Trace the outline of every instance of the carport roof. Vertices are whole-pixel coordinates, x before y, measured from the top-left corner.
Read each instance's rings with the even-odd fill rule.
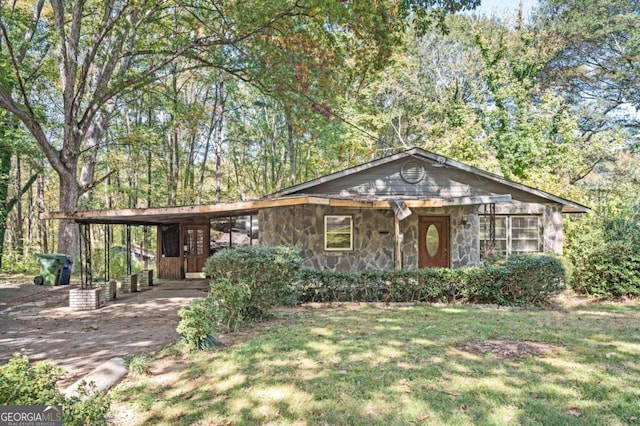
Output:
[[[401,201],[409,208],[439,207],[461,205],[470,205],[511,202],[511,195],[505,195],[419,199],[408,197],[370,197],[366,196],[356,197],[317,196],[301,195],[246,201],[189,206],[131,209],[101,210],[93,210],[69,212],[45,212],[40,215],[40,219],[71,220],[80,223],[138,225],[159,225],[172,224],[197,218],[212,218],[255,214],[261,209],[286,206],[305,205],[323,205],[336,207],[357,208],[392,209],[395,202]]]

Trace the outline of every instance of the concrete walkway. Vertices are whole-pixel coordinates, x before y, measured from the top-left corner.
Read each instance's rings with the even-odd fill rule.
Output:
[[[94,311],[71,311],[68,307],[68,290],[78,286],[42,287],[26,284],[19,286],[0,285],[0,364],[4,364],[14,353],[19,352],[34,360],[45,360],[54,362],[66,370],[67,374],[60,384],[64,387],[88,373],[100,364],[112,358],[153,351],[176,340],[179,336],[175,330],[179,319],[177,312],[180,307],[188,305],[193,299],[204,297],[208,294],[208,282],[204,280],[176,281],[157,281],[154,286],[137,293],[127,294],[118,294],[118,298],[102,308]]]

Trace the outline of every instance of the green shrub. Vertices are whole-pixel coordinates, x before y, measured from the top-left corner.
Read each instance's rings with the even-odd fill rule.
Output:
[[[619,297],[629,295],[640,295],[640,252],[626,241],[612,241],[598,246],[588,251],[588,261],[579,261],[574,265],[573,288],[580,293],[597,296],[610,296]]]
[[[217,252],[206,261],[204,272],[214,280],[229,279],[228,290],[234,285],[248,285],[249,289],[247,298],[241,311],[242,319],[260,320],[275,306],[289,300],[293,291],[293,283],[302,265],[302,259],[298,250],[292,247],[278,246],[274,247],[262,246],[246,246]],[[222,300],[233,299],[238,296],[231,296],[225,293],[223,289],[217,294],[212,291],[212,295]]]
[[[299,302],[311,302],[354,301],[358,300],[355,296],[355,289],[359,282],[359,277],[353,274],[341,271],[325,270],[318,270],[305,268],[300,271],[297,284],[296,285]],[[379,299],[371,297],[374,301]],[[362,301],[369,301],[367,298]]]
[[[109,251],[109,274],[110,278],[119,278],[126,274],[127,270],[127,258],[126,251],[124,251],[120,248],[111,248]],[[92,250],[92,262],[93,268],[92,272],[94,277],[103,279],[106,277],[104,248],[96,248]],[[136,261],[132,260],[132,274],[143,270],[145,265],[143,261]],[[77,266],[78,259],[75,260]]]
[[[339,271],[302,269],[297,285],[299,302],[309,302],[359,301],[364,302],[438,302],[453,303],[460,302],[537,305],[547,302],[549,298],[563,289],[566,281],[565,268],[561,260],[552,256],[519,256],[502,263],[456,269],[442,268],[430,268],[406,270],[365,271],[355,274]]]
[[[77,395],[66,398],[66,402],[63,406],[63,425],[91,426],[108,425],[107,419],[110,405],[110,398],[106,393],[102,392],[97,393],[95,390],[95,384],[83,382],[77,391]]]
[[[212,278],[210,295],[206,298],[194,301],[191,305],[179,310],[180,321],[176,330],[182,335],[185,342],[192,348],[204,349],[215,345],[214,335],[221,330],[234,331],[243,320],[260,320],[277,304],[291,300],[293,294],[293,282],[302,264],[302,260],[298,251],[290,247],[247,246],[218,252],[209,258],[205,265],[204,272]]]
[[[29,405],[36,405],[40,403],[47,405],[55,405],[62,404],[64,398],[57,386],[57,382],[63,375],[63,370],[51,363],[39,362],[31,365],[27,356],[15,354],[6,364],[0,368],[0,400],[0,404]]]
[[[504,267],[505,271],[501,278],[502,297],[506,301],[517,304],[534,305],[539,305],[548,301],[550,297],[557,294],[565,287],[566,275],[566,269],[561,260],[557,257],[546,255],[542,256],[536,255],[513,256],[508,259]]]
[[[217,306],[220,316],[220,320],[227,331],[235,331],[244,318],[244,313],[247,308],[248,301],[251,299],[251,287],[249,283],[245,281],[234,282],[227,278],[219,278],[211,282],[211,296],[217,300]]]
[[[216,345],[214,335],[218,332],[222,316],[222,311],[219,306],[218,301],[213,297],[209,296],[202,299],[198,299],[192,302],[189,306],[181,308],[178,312],[180,319],[179,323],[176,329],[182,336],[184,340],[191,349],[209,349]]]
[[[19,274],[38,275],[40,270],[40,265],[37,256],[32,254],[24,256],[20,253],[11,252],[6,249],[2,259],[2,268],[0,272],[11,274]],[[34,247],[34,251],[40,248],[38,247]],[[34,253],[32,249],[30,253]]]
[[[571,285],[576,292],[596,296],[617,297],[640,294],[640,228],[635,221],[616,214],[610,215],[599,215],[595,214],[574,225],[574,229],[568,234],[567,255],[573,265],[573,272],[571,278]]]
[[[63,409],[63,425],[106,425],[110,401],[109,397],[103,393],[94,393],[92,384],[85,384],[79,388],[77,396],[67,397],[60,392],[57,386],[57,382],[63,375],[63,370],[51,363],[41,362],[31,364],[26,356],[16,353],[5,366],[0,367],[0,404],[13,405],[61,405]]]

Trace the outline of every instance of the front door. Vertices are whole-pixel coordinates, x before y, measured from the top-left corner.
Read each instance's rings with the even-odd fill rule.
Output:
[[[450,267],[449,250],[449,216],[423,216],[419,218],[419,268],[432,267]]]
[[[184,254],[185,270],[186,273],[201,273],[209,254],[208,229],[208,225],[185,225],[183,228]]]

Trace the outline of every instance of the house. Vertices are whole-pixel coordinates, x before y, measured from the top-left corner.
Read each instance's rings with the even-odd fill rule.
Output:
[[[409,150],[288,188],[269,197],[273,200],[296,196],[319,197],[329,202],[267,208],[259,210],[260,244],[291,244],[301,249],[308,266],[349,271],[377,269],[437,267],[460,267],[477,264],[488,254],[509,256],[518,253],[544,252],[563,254],[563,213],[585,213],[590,210],[582,205],[418,148]]]
[[[227,248],[234,245],[234,218],[244,217],[250,244],[254,244],[255,228],[259,225],[258,243],[262,245],[293,245],[300,249],[307,266],[348,271],[433,267],[459,267],[478,264],[485,256],[540,252],[561,254],[563,249],[563,214],[589,212],[588,208],[580,204],[504,178],[418,148],[414,148],[297,185],[258,200],[194,206],[42,214],[43,219],[71,219],[82,225],[100,224],[151,225],[157,227],[157,265],[159,278],[178,278],[201,272],[206,260],[212,252],[212,235],[222,229],[229,229]],[[216,234],[216,246],[227,237]]]

